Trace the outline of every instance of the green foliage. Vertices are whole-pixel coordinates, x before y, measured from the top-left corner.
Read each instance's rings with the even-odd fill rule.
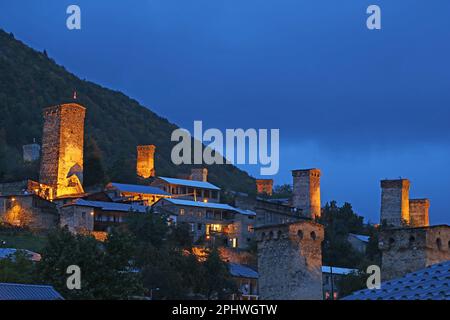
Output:
[[[48,243],[43,252],[41,261],[38,265],[37,273],[41,282],[53,285],[66,299],[126,299],[142,295],[144,290],[140,287],[138,274],[131,272],[133,266],[129,263],[132,259],[132,240],[128,235],[114,231],[110,234],[104,245],[89,236],[71,234],[67,229],[61,229],[49,234]],[[66,283],[68,276],[66,269],[72,265],[78,265],[81,270],[81,290],[68,290]]]
[[[89,137],[86,142],[85,149],[84,173],[84,177],[85,177],[83,182],[85,187],[89,187],[98,185],[103,186],[108,182],[108,178],[106,174],[100,149],[99,148],[95,140]]]
[[[97,143],[99,153],[87,144],[85,180],[87,186],[102,182],[104,175],[100,172],[95,172],[96,168],[104,168],[106,175],[117,182],[134,183],[136,179],[135,168],[136,146],[142,144],[155,144],[157,148],[155,163],[157,174],[161,176],[175,176],[179,173],[188,173],[192,167],[187,165],[176,166],[171,161],[171,150],[175,142],[171,142],[171,134],[177,127],[166,119],[160,117],[134,100],[117,91],[112,91],[90,82],[81,80],[58,65],[44,53],[33,50],[0,29],[0,115],[0,153],[0,181],[18,180],[27,174],[27,178],[37,177],[38,172],[36,167],[31,171],[25,168],[21,157],[23,145],[32,142],[34,137],[41,142],[43,120],[41,108],[72,101],[73,90],[77,90],[78,102],[87,108],[85,135]],[[210,181],[227,189],[254,194],[254,179],[244,172],[231,165],[208,165]]]
[[[347,275],[342,275],[337,282],[337,286],[339,287],[339,292],[341,297],[343,297],[347,296],[356,291],[366,288],[367,275],[363,272],[357,271],[359,272],[353,272]]]
[[[10,283],[14,283],[29,284],[34,283],[35,279],[34,277],[35,273],[35,263],[29,259],[28,254],[24,251],[18,250],[15,254],[8,257],[4,259],[0,259],[0,282]]]
[[[362,217],[354,213],[351,204],[345,203],[342,207],[338,207],[336,202],[334,201],[326,204],[322,211],[322,214],[318,221],[325,226],[325,239],[323,243],[323,261],[324,265],[353,268],[364,268],[370,264],[380,264],[379,259],[380,255],[377,244],[378,237],[376,229],[370,225],[365,225]],[[348,241],[349,233],[370,235],[370,239],[365,255],[355,250]]]

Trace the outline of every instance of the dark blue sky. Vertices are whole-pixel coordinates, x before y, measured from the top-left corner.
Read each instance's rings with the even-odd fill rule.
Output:
[[[80,77],[123,92],[182,127],[191,128],[194,120],[204,120],[204,127],[231,128],[280,128],[281,144],[281,171],[275,178],[278,184],[291,182],[290,169],[317,167],[322,169],[322,202],[333,200],[352,202],[358,213],[373,221],[378,221],[380,204],[379,179],[405,177],[412,181],[411,197],[429,197],[431,201],[431,223],[448,223],[448,202],[450,175],[450,61],[450,0],[413,0],[405,1],[369,0],[164,0],[134,1],[80,0],[74,1],[52,0],[1,0],[0,5],[0,26],[34,48],[47,51],[50,56]],[[66,9],[69,4],[78,4],[82,10],[82,31],[70,31],[65,28]],[[382,10],[382,31],[369,31],[365,26],[367,6],[378,3]],[[256,177],[259,170],[255,167],[247,170]]]

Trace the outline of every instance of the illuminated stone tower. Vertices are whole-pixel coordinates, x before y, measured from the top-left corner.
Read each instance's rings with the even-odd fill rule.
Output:
[[[40,171],[40,182],[47,185],[51,186],[54,190],[56,197],[79,194],[84,192],[82,185],[83,181],[83,156],[85,108],[78,104],[72,103],[49,107],[44,109],[44,121],[42,147],[42,157]]]
[[[410,226],[415,227],[425,227],[429,226],[429,211],[430,203],[429,199],[411,199],[409,200],[410,222]]]
[[[409,224],[410,219],[409,206],[409,196],[410,182],[406,179],[400,179],[396,180],[382,180],[381,183],[382,192],[381,209],[381,224],[385,223],[387,226],[396,227],[400,227]]]
[[[319,300],[323,299],[322,290],[322,253],[321,244],[324,238],[324,230],[323,226],[315,222],[307,220],[292,223],[266,226],[255,228],[256,234],[257,246],[260,300]]]
[[[304,216],[312,218],[320,217],[321,213],[320,181],[321,173],[320,169],[308,169],[304,170],[292,170],[293,180],[293,197],[292,202],[293,206],[297,208],[302,210]]]
[[[137,147],[137,166],[136,168],[138,176],[145,179],[155,176],[154,161],[154,155],[156,147],[153,145],[142,145]]]
[[[273,193],[273,180],[271,179],[256,179],[256,183],[257,191],[258,194],[265,194],[271,196]]]

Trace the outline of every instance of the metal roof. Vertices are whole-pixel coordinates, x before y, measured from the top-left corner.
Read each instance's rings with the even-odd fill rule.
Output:
[[[128,212],[133,211],[141,213],[146,213],[150,206],[145,206],[133,204],[127,204],[111,202],[94,201],[90,201],[82,199],[78,199],[73,202],[64,206],[70,206],[74,205],[79,206],[84,206],[88,207],[99,208],[105,211],[115,211]]]
[[[4,283],[0,283],[0,300],[64,300],[62,296],[51,286],[39,285],[28,285],[22,284]]]
[[[361,235],[350,233],[349,235],[354,237],[363,242],[364,242],[368,243],[370,239],[370,236]]]
[[[450,259],[448,261],[432,265],[424,269],[407,274],[403,277],[381,283],[381,289],[375,289],[371,290],[367,289],[358,291],[342,299],[345,300],[450,300]]]
[[[151,186],[137,185],[128,184],[116,183],[113,182],[108,185],[120,190],[119,191],[132,193],[147,194],[157,195],[170,196],[170,194],[163,190],[159,188]]]
[[[249,215],[255,215],[257,214],[249,210],[238,209],[227,204],[209,202],[205,202],[186,200],[180,199],[166,198],[163,200],[176,205],[189,206],[205,208],[217,209],[224,210],[232,211],[236,212],[240,214]]]
[[[170,184],[172,184],[191,187],[195,188],[199,188],[216,190],[220,190],[220,188],[208,182],[199,181],[173,178],[161,177],[157,177],[160,179]]]
[[[333,274],[344,275],[346,275],[351,273],[357,271],[357,269],[344,268],[327,266],[322,266],[322,273],[331,273],[331,268]]]
[[[30,260],[35,261],[40,261],[41,259],[41,255],[37,253],[27,250],[23,249],[9,248],[0,248],[0,259],[4,259],[14,255],[16,252],[21,251],[19,252],[24,252]]]
[[[258,272],[246,266],[234,263],[229,263],[229,269],[232,276],[246,278],[252,278],[257,279],[260,277],[259,276]]]

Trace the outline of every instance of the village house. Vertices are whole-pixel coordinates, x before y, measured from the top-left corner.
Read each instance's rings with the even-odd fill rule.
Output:
[[[247,248],[253,237],[253,230],[256,214],[251,211],[236,208],[226,204],[194,201],[181,199],[163,198],[154,205],[155,213],[165,213],[175,216],[177,224],[188,223],[195,242],[204,240],[207,243],[213,243],[220,246],[225,246],[233,248]]]
[[[247,266],[239,264],[233,263],[229,263],[228,265],[230,273],[232,277],[236,283],[238,289],[238,293],[232,295],[231,300],[258,300],[258,279],[259,275],[255,270]]]
[[[162,198],[171,197],[171,194],[159,188],[151,186],[139,185],[126,184],[111,182],[105,187],[105,192],[109,197],[112,201],[116,202],[133,203],[138,203],[147,206],[151,206]]]

